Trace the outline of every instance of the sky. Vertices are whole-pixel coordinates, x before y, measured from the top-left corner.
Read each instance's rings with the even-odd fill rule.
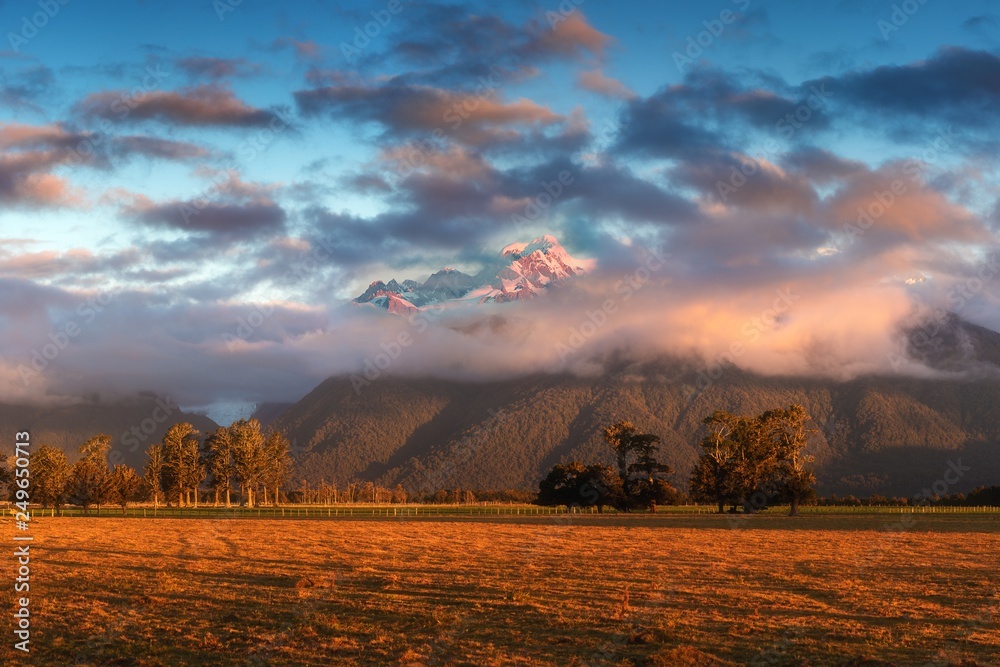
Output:
[[[758,372],[834,375],[928,371],[903,358],[899,328],[949,311],[980,325],[1000,330],[995,260],[1000,219],[997,167],[1000,93],[1000,12],[991,1],[792,1],[487,3],[187,1],[114,3],[97,9],[80,1],[0,2],[0,401],[61,401],[153,391],[191,407],[296,400],[331,373],[428,374],[477,379],[541,372],[596,372],[606,355],[692,354],[708,370],[728,361]],[[445,265],[474,272],[505,244],[552,233],[575,256],[598,261],[590,279],[530,305],[437,316],[422,324],[349,306],[373,279],[423,279]],[[469,318],[485,318],[505,326],[469,326]],[[412,341],[394,353],[401,333]],[[383,353],[387,368],[370,370]]]

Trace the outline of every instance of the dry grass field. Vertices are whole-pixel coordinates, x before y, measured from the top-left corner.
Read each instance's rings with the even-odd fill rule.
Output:
[[[90,518],[41,518],[33,522],[32,653],[27,659],[11,650],[10,615],[5,611],[0,664],[89,665],[839,665],[862,655],[900,665],[1000,664],[1000,516],[922,517],[905,533],[887,533],[888,517],[759,517],[733,525],[719,517],[607,517],[404,520],[209,520]],[[3,579],[13,580],[12,549],[4,548]],[[13,609],[11,584],[4,582],[0,607]],[[5,517],[0,532],[9,546],[15,530]]]

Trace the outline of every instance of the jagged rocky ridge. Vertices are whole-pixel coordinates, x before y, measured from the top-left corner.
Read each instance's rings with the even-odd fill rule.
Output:
[[[533,298],[550,287],[582,274],[592,267],[592,261],[573,258],[553,236],[546,235],[525,243],[514,243],[503,248],[496,258],[474,276],[451,268],[442,269],[422,283],[412,280],[375,281],[353,301],[359,304],[369,304],[396,314],[409,314],[429,305],[462,300],[472,303],[502,303]]]

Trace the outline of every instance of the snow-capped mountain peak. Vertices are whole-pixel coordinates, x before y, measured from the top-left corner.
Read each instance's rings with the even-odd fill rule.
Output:
[[[495,260],[474,276],[466,274],[449,267],[432,274],[423,284],[412,280],[382,282],[374,281],[365,292],[353,301],[368,304],[399,314],[406,314],[432,304],[459,300],[482,303],[502,303],[532,298],[551,287],[585,273],[593,268],[594,260],[579,260],[571,256],[552,235],[544,235],[527,242],[512,243],[502,249]]]

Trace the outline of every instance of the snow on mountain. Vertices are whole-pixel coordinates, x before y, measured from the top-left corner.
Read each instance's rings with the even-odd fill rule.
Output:
[[[512,243],[502,249],[495,260],[474,277],[451,268],[445,268],[432,275],[422,284],[412,280],[405,280],[400,283],[393,279],[386,283],[376,280],[354,302],[362,304],[370,304],[397,314],[408,314],[428,305],[461,299],[483,303],[503,303],[533,298],[548,288],[592,270],[596,261],[574,259],[552,235],[545,235],[526,243]]]
[[[509,264],[498,271],[495,277],[490,282],[492,290],[481,298],[481,302],[496,302],[500,303],[531,298],[549,286],[582,274],[592,267],[592,262],[580,261],[570,256],[553,236],[545,235],[526,244],[518,243],[508,245],[501,252],[501,256],[511,260]]]
[[[398,293],[385,291],[381,291],[368,302],[373,305],[388,311],[393,314],[402,315],[408,315],[417,312],[418,308],[411,302]]]

